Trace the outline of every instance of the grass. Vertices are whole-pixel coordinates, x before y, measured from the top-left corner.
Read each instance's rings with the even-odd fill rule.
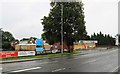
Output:
[[[78,54],[80,52],[71,52],[73,53],[64,52],[63,54],[59,53],[53,54],[45,54],[33,56],[29,56],[17,57],[7,58],[3,58],[2,61],[13,60],[28,59],[33,58],[38,58],[51,57],[59,56],[64,55],[74,54]],[[1,60],[1,59],[0,58],[0,60]]]

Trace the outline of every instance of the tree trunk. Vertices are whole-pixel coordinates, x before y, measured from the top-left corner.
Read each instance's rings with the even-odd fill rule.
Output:
[[[69,53],[73,52],[73,45],[68,45],[68,51]]]

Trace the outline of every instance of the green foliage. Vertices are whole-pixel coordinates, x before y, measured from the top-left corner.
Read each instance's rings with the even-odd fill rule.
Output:
[[[30,37],[29,40],[36,40],[38,38],[34,37]]]
[[[118,36],[119,42],[120,44],[120,33]]]
[[[70,38],[71,39],[75,39],[70,41],[74,42],[72,41],[77,40],[84,39],[85,37],[88,38],[90,37],[88,36],[87,35],[85,24],[84,17],[85,17],[84,14],[83,9],[84,11],[83,4],[82,2],[75,2],[69,3],[65,2],[64,4],[63,2],[63,32],[64,32],[63,34],[64,42],[68,42]],[[51,5],[52,9],[50,9],[50,12],[48,16],[44,16],[43,20],[42,18],[42,23],[44,30],[43,28],[44,34],[42,34],[42,38],[48,40],[46,41],[50,44],[55,44],[53,43],[58,41],[61,42],[61,3],[57,2],[59,3],[55,3],[51,2]]]
[[[41,39],[46,40],[45,35],[45,34],[44,32],[41,36]]]
[[[0,27],[0,48],[2,48],[2,32],[3,32]]]
[[[27,40],[28,42],[29,38],[24,38],[19,41],[26,41]]]
[[[2,48],[5,49],[10,49],[11,45],[11,42],[15,40],[15,39],[11,33],[7,31],[2,31],[1,29],[2,35]]]
[[[95,32],[92,36],[91,34],[91,40],[98,40],[98,45],[115,45],[115,38],[114,38],[108,34],[107,36],[105,33],[105,35],[100,32],[99,34],[97,33],[96,35]]]
[[[38,39],[35,37],[32,37],[28,38],[23,38],[19,41],[29,41],[34,39],[34,40]]]

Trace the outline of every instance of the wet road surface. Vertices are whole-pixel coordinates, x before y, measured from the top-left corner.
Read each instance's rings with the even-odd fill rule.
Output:
[[[70,55],[62,56],[58,58],[54,58],[39,60],[30,61],[26,62],[20,62],[14,63],[2,64],[2,68],[3,74],[8,73],[13,73],[30,72],[113,72],[117,70],[118,68],[118,50],[117,48],[113,48],[115,49],[100,51],[96,50],[88,51],[88,53],[87,54],[79,55]]]

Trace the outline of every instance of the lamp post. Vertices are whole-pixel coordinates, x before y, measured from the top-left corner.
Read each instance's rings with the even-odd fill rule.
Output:
[[[2,29],[4,28],[0,28],[0,52],[2,48]]]
[[[63,55],[63,3],[61,1],[61,52]]]
[[[61,52],[63,55],[63,4],[62,0],[58,1],[60,0],[52,0],[50,1],[55,2],[55,6],[56,6],[56,2],[60,2],[61,4],[60,3],[61,7]]]

